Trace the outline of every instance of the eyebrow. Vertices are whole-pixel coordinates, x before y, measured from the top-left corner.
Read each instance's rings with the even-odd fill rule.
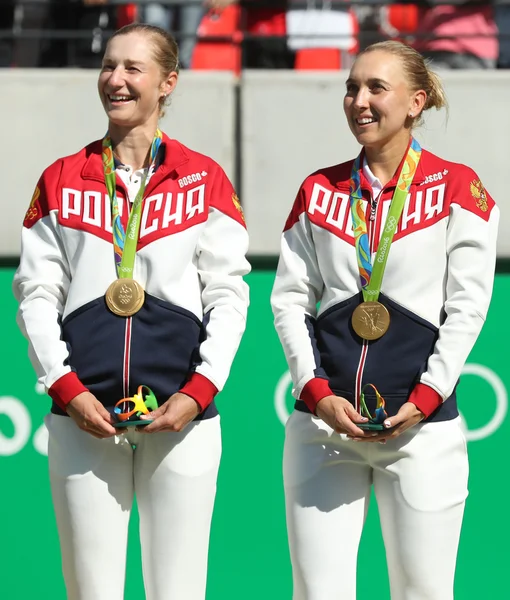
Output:
[[[378,78],[369,78],[368,81],[369,84],[381,84],[387,86],[391,85],[386,81],[382,79]],[[356,80],[352,78],[348,78],[345,83],[347,85],[352,84],[356,84],[357,82]]]
[[[142,66],[145,64],[141,61],[133,60],[132,59],[128,59],[124,61],[118,61],[112,58],[108,57],[104,57],[103,62],[105,64],[109,64],[123,62],[128,66]]]

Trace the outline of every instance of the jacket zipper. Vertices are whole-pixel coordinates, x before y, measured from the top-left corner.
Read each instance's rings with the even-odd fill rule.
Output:
[[[126,320],[125,332],[124,351],[122,374],[123,390],[124,398],[129,397],[130,381],[130,368],[131,356],[132,334],[132,317],[127,317]],[[124,205],[126,208],[126,213],[127,217],[125,221],[127,225],[132,208],[132,202],[129,193],[129,186],[122,186],[124,193]],[[146,197],[148,189],[153,177],[151,177],[145,189],[144,197]]]
[[[131,346],[132,336],[132,316],[125,318],[125,331],[124,350],[122,370],[122,378],[123,398],[129,398],[130,378]],[[128,222],[132,206],[129,196],[129,192],[127,188],[124,191],[124,204],[127,217],[125,222]]]
[[[370,191],[370,208],[369,221],[367,230],[371,259],[374,252],[375,244],[375,235],[377,231],[378,219],[380,211],[378,211],[379,201],[382,197],[385,188],[382,189],[377,198],[374,199]],[[355,407],[356,411],[360,412],[360,400],[362,385],[364,371],[366,364],[369,346],[368,340],[363,340],[356,376],[355,387]]]
[[[132,327],[132,317],[126,317],[125,336],[124,348],[123,369],[123,373],[122,377],[123,383],[123,398],[129,398],[130,372],[131,349]]]

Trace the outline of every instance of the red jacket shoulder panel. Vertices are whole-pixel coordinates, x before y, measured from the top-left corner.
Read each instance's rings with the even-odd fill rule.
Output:
[[[468,166],[454,163],[450,163],[452,175],[449,183],[450,187],[450,195],[449,193],[450,204],[456,204],[487,222],[495,205],[495,202],[486,189],[475,171]]]
[[[35,188],[31,201],[24,218],[23,227],[30,228],[42,218],[49,215],[50,211],[58,208],[57,186],[61,175],[63,163],[61,158],[47,168],[43,172]]]
[[[344,163],[320,169],[309,175],[304,181],[300,187],[288,218],[284,227],[284,231],[291,229],[299,219],[300,215],[304,212],[308,212],[316,185],[321,186],[317,189],[331,190],[336,189],[348,192],[350,176],[352,168],[353,160]]]
[[[209,170],[211,174],[212,185],[209,192],[209,200],[210,206],[215,208],[236,221],[241,225],[246,228],[245,218],[240,200],[231,182],[221,167],[213,160],[207,157],[202,157],[207,159],[209,163]]]
[[[444,182],[446,186],[447,201],[449,205],[456,204],[478,216],[488,222],[495,202],[485,188],[474,170],[463,164],[448,161],[424,149],[421,162],[424,175],[424,184]]]

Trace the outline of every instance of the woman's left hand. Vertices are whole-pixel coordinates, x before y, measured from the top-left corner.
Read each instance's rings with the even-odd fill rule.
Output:
[[[387,439],[392,439],[397,437],[407,430],[423,420],[425,416],[413,403],[407,402],[399,409],[397,414],[386,419],[384,423],[385,430],[380,431],[376,436],[370,437],[351,437],[352,440],[374,443],[373,442],[385,443]]]
[[[183,430],[200,412],[200,408],[197,402],[189,396],[179,392],[174,394],[162,405],[155,410],[148,414],[140,417],[143,420],[154,420],[149,425],[137,428],[137,431],[145,433],[153,433],[166,431],[179,432]]]

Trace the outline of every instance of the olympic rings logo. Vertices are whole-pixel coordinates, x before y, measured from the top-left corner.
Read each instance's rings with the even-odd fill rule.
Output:
[[[385,233],[391,233],[395,227],[397,222],[395,217],[389,217],[387,221],[385,229]]]
[[[491,369],[483,365],[472,363],[467,363],[464,367],[461,375],[469,375],[479,377],[489,384],[492,389],[496,399],[496,407],[494,413],[490,416],[485,424],[475,429],[469,429],[463,416],[460,414],[465,435],[468,442],[481,440],[489,437],[495,433],[503,423],[506,417],[508,410],[508,395],[504,384],[499,376]],[[292,383],[290,372],[286,371],[279,379],[274,392],[274,405],[277,417],[284,426],[290,415],[287,405],[288,390]]]

